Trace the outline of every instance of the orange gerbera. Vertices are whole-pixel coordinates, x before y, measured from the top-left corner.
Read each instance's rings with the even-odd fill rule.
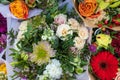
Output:
[[[21,19],[26,19],[28,16],[28,11],[29,11],[27,6],[24,1],[20,0],[16,0],[14,1],[11,3],[10,3],[9,7],[12,14],[18,18]]]
[[[84,2],[79,3],[79,5],[78,9],[81,15],[85,17],[91,16],[95,11],[97,7],[97,3],[96,0],[84,0]]]

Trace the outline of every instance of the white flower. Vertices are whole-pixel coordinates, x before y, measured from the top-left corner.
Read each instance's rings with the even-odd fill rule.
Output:
[[[27,25],[28,21],[25,21],[21,22],[21,23],[19,27],[19,31],[17,37],[18,40],[20,40],[25,37],[24,36],[23,34],[27,31]]]
[[[82,39],[87,39],[89,35],[88,33],[88,29],[85,27],[79,27],[78,32],[79,37]]]
[[[27,27],[28,21],[25,21],[21,22],[21,23],[19,27],[19,30],[22,31],[28,30],[27,29]]]
[[[75,18],[71,18],[69,19],[68,20],[68,24],[70,24],[71,28],[75,30],[79,28],[77,27],[80,27],[80,25],[77,20],[73,19]]]
[[[74,46],[79,49],[82,49],[84,47],[85,41],[86,40],[79,38],[81,37],[75,37],[74,42],[75,42]]]
[[[25,37],[24,36],[23,34],[26,32],[24,31],[19,31],[17,37],[18,40],[20,40]]]
[[[62,74],[62,70],[61,65],[59,61],[55,59],[52,59],[50,63],[46,66],[46,70],[42,73],[45,75],[49,75],[49,78],[52,79],[60,79],[60,78]]]
[[[64,40],[64,39],[68,34],[72,35],[73,32],[69,29],[71,29],[69,25],[65,24],[60,24],[62,25],[59,25],[57,29],[56,34],[59,38],[64,37],[62,40]]]
[[[53,36],[54,36],[54,31],[49,28],[47,29],[45,29],[41,38],[43,39],[41,40],[47,40],[51,41]]]
[[[47,40],[47,36],[45,35],[44,34],[41,38],[43,39],[41,40]]]
[[[60,25],[61,24],[65,24],[67,20],[67,16],[63,14],[58,14],[60,15],[56,15],[54,19],[54,23]]]

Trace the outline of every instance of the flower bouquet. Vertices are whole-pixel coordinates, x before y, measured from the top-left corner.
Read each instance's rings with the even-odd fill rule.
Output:
[[[84,21],[84,25],[85,24],[89,27],[95,28],[96,27],[105,27],[115,30],[119,31],[120,29],[120,20],[119,22],[120,16],[119,18],[120,14],[120,10],[119,12],[120,8],[120,1],[118,0],[73,0],[74,7],[76,11],[82,19]]]
[[[84,47],[86,47],[89,34],[89,29],[82,25],[80,25],[79,21],[74,18],[70,18],[66,15],[62,14],[52,15],[47,15],[41,14],[30,19],[22,22],[20,26],[19,25],[19,30],[17,38],[16,46],[13,50],[13,48],[9,49],[12,51],[11,57],[12,55],[13,61],[11,64],[13,67],[17,69],[15,72],[15,76],[14,74],[13,79],[20,77],[21,79],[30,80],[66,80],[76,79],[75,75],[83,73],[86,70],[83,68],[87,63],[87,57],[88,59],[87,52],[85,56],[84,51],[85,53]]]
[[[4,0],[0,1],[0,3],[4,4],[8,4],[9,5],[9,9],[10,11],[14,16],[14,18],[17,18],[23,20],[28,18],[29,17],[29,13],[32,12],[29,10],[36,9],[34,8],[45,10],[47,8],[49,8],[53,6],[54,3],[55,5],[56,1],[57,0],[44,0],[46,1],[42,0]]]
[[[104,80],[119,80],[119,66],[120,48],[119,50],[120,46],[120,32],[114,31],[110,29],[102,29],[98,28],[100,29],[94,29],[93,38],[92,36],[92,41],[91,45],[88,46],[91,56],[90,63],[90,67],[89,69],[93,74],[95,76],[97,80],[99,79]]]
[[[6,18],[4,18],[0,13],[0,53],[5,49],[7,40],[7,34],[6,36],[7,28],[7,23]]]

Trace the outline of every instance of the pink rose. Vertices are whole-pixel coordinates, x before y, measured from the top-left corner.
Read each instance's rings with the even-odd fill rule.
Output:
[[[67,20],[67,16],[63,14],[58,14],[60,15],[56,15],[54,19],[54,23],[59,25],[64,24],[65,24]]]

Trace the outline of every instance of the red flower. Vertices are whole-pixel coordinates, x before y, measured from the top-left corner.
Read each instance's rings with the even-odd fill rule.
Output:
[[[111,53],[107,51],[102,51],[104,52],[99,52],[97,55],[92,57],[90,63],[94,73],[99,77],[97,78],[100,78],[102,80],[114,80],[112,79],[116,77],[116,75],[118,67],[118,59],[117,61],[116,57],[112,56],[114,55],[112,54]]]
[[[113,36],[115,36],[116,37],[112,39],[112,41],[111,45],[113,46],[115,51],[118,55],[119,57],[120,55],[120,32],[119,32]]]
[[[102,24],[98,24],[99,29],[101,26],[102,28]]]

